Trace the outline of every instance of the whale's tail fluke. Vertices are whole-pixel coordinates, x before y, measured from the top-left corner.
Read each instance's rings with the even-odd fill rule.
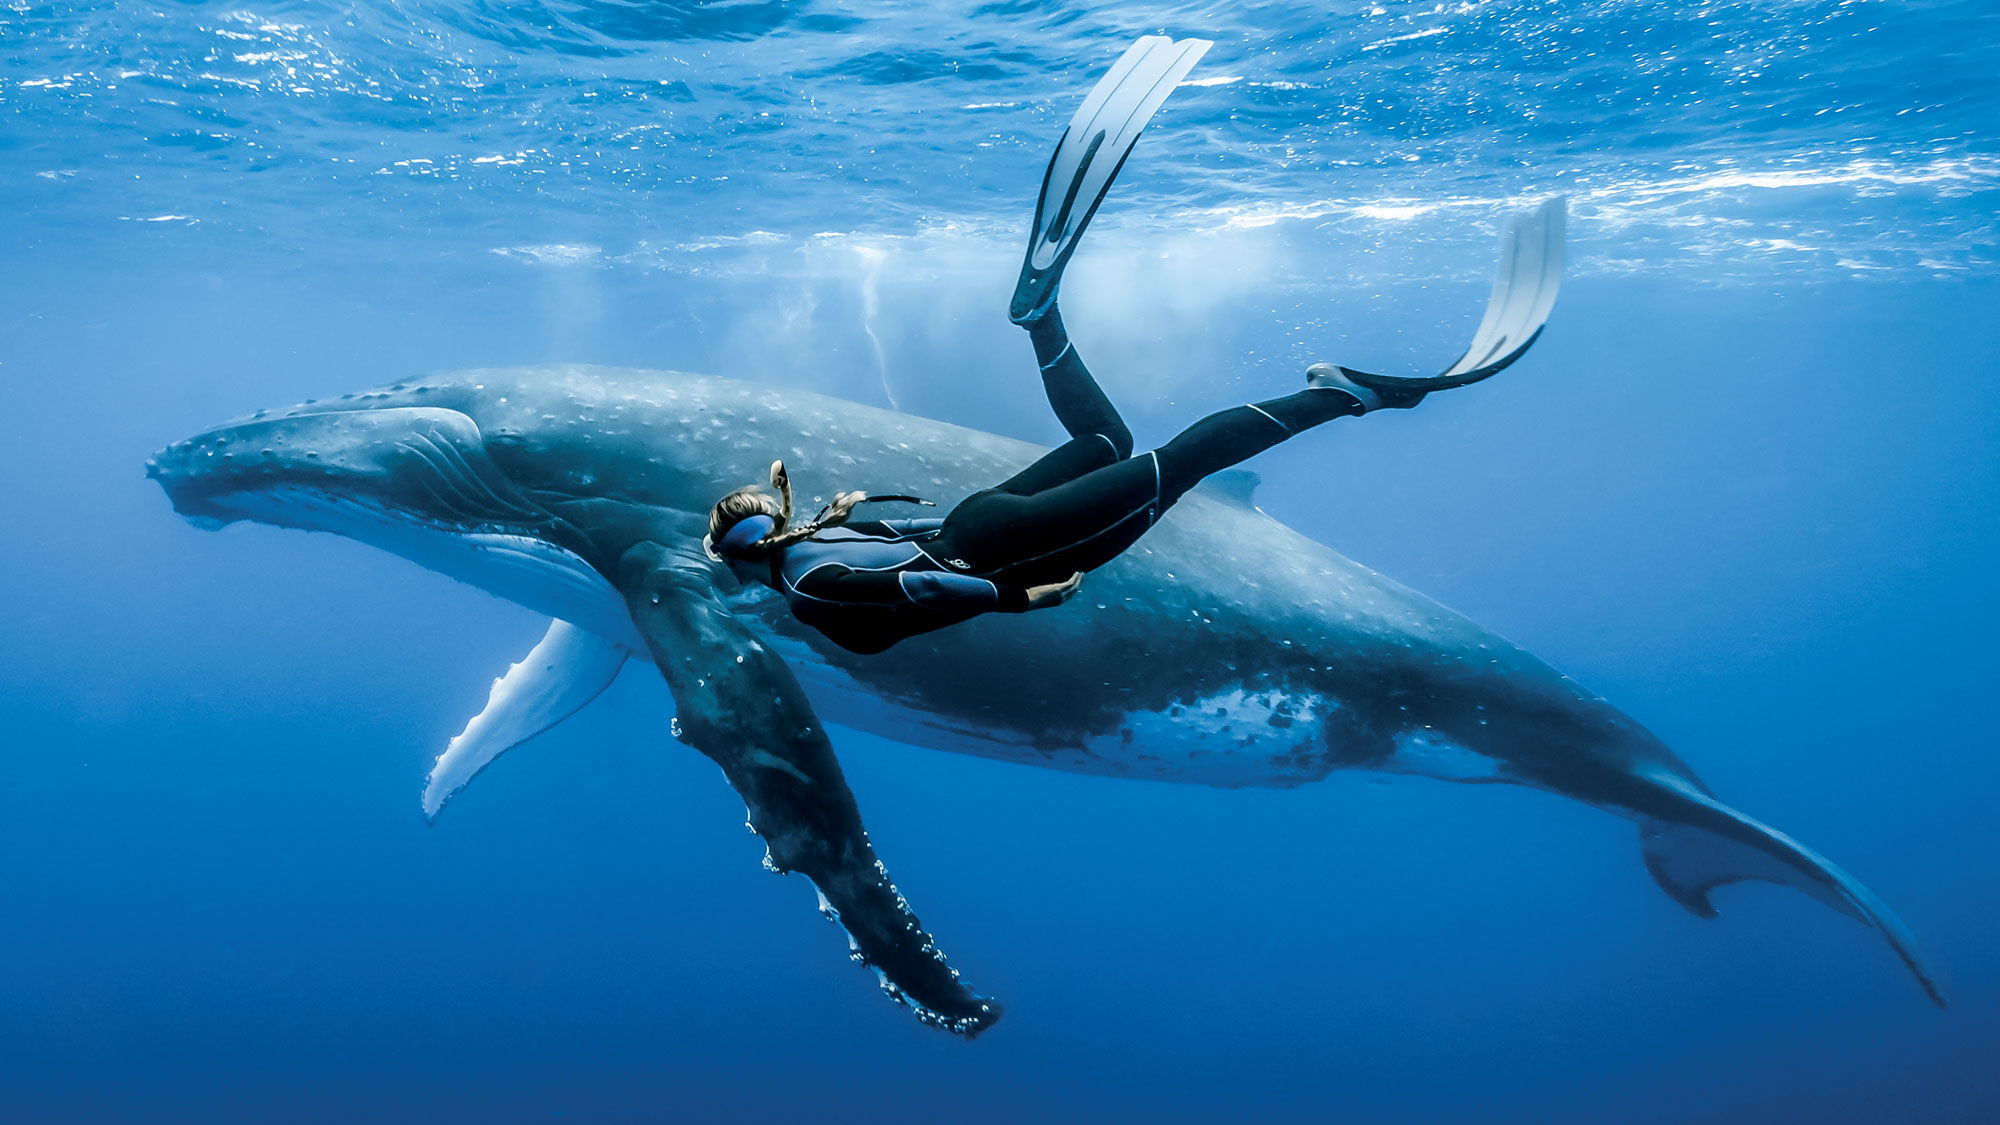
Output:
[[[1672,786],[1688,803],[1672,821],[1648,819],[1641,822],[1641,842],[1646,867],[1660,887],[1691,913],[1709,919],[1718,914],[1708,895],[1715,887],[1729,883],[1756,880],[1793,887],[1879,931],[1933,1001],[1942,1008],[1947,1003],[1939,984],[1918,955],[1912,934],[1892,910],[1863,885],[1823,857],[1784,834],[1688,787]]]

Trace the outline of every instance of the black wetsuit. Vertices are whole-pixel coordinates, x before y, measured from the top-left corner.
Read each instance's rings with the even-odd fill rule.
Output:
[[[1072,439],[1009,479],[963,500],[943,519],[848,524],[787,548],[771,561],[773,585],[786,595],[793,615],[853,652],[878,653],[903,639],[992,611],[1019,612],[1028,608],[1026,589],[1099,568],[1129,548],[1182,496],[1202,479],[1323,422],[1363,412],[1356,398],[1338,389],[1316,389],[1210,414],[1158,449],[1133,457],[1131,434],[1071,346],[1058,313],[1053,309],[1030,327],[1050,404]]]
[[[1026,589],[949,569],[931,550],[946,521],[942,519],[854,522],[817,533],[813,538],[787,547],[771,561],[771,584],[786,596],[792,615],[849,650],[867,654],[882,651],[907,636],[938,629],[989,611],[1020,612],[1028,608]]]

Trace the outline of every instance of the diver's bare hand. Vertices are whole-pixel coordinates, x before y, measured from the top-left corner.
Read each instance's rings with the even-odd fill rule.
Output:
[[[1028,608],[1032,610],[1052,607],[1065,603],[1079,591],[1083,577],[1083,572],[1076,572],[1063,582],[1027,587]]]

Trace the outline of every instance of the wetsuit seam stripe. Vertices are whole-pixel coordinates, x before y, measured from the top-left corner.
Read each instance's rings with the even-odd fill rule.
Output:
[[[1055,357],[1046,363],[1039,366],[1040,371],[1046,372],[1059,363],[1073,350],[1073,343],[1066,341],[1065,346]]]
[[[851,573],[896,573],[901,588],[901,575],[909,563],[916,561],[914,557],[894,566],[875,568],[860,568],[836,561],[830,561],[819,563],[802,572],[796,578],[779,571],[784,594],[830,605],[873,605],[877,603],[844,601],[819,597],[799,589],[798,584],[819,571],[831,567],[840,567]],[[929,559],[928,554],[918,549],[920,555]]]
[[[788,598],[795,597],[824,605],[869,608],[892,608],[895,603],[884,603],[824,598],[799,589],[795,582],[786,577],[783,592]],[[902,583],[903,572],[897,572],[897,583],[907,603],[918,606],[923,605],[912,597]],[[825,566],[844,565],[829,563],[816,567],[800,576],[801,580]],[[862,573],[850,568],[851,573]]]
[[[932,554],[919,543],[910,544],[923,556],[946,573],[963,573],[956,568],[953,568]]]
[[[1264,416],[1275,424],[1289,436],[1295,436],[1295,432],[1291,428],[1274,416],[1257,405],[1253,403],[1245,405],[1249,408]]]
[[[823,543],[855,542],[895,544],[908,542],[919,536],[928,535],[938,529],[929,529],[906,532],[900,532],[890,535],[874,535],[843,527],[836,529],[827,529],[825,534],[817,534],[809,541]],[[850,532],[846,537],[837,536],[837,532]]]
[[[1155,481],[1155,492],[1153,504],[1148,516],[1148,525],[1149,529],[1157,520],[1158,514],[1158,508],[1161,502],[1163,486],[1161,465],[1157,450],[1151,450],[1150,454],[1153,462]]]
[[[795,597],[824,604],[849,604],[818,597],[800,589],[795,581],[781,573],[780,577],[783,588],[782,592],[789,598]],[[803,579],[822,567],[815,567],[799,577]]]
[[[879,567],[860,567],[837,560],[829,560],[816,563],[800,573],[797,580],[802,580],[817,571],[829,567],[842,567],[853,573],[882,573],[899,571],[916,561],[917,554],[893,564]],[[916,550],[918,555],[928,558],[928,554],[922,551],[922,548],[912,542],[911,547]]]

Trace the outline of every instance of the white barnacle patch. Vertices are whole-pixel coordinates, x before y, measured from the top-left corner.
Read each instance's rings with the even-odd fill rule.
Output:
[[[1122,776],[1148,776],[1229,787],[1300,783],[1323,776],[1334,768],[1325,743],[1325,721],[1338,707],[1337,702],[1320,695],[1273,689],[1257,690],[1239,686],[1158,710],[1129,712],[1114,732],[1091,739],[1084,749],[1103,764],[1090,772],[1110,772]]]

